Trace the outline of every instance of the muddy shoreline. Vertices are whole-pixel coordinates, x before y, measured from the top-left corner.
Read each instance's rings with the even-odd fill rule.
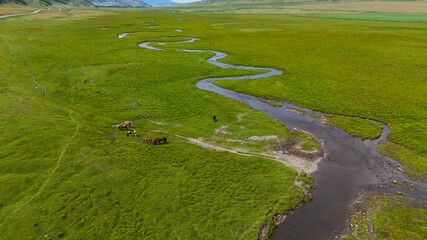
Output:
[[[256,79],[278,75],[283,75],[282,71],[277,69],[234,65],[216,61],[226,57],[226,53],[210,50],[191,50],[185,49],[177,51],[190,52],[210,52],[215,54],[206,61],[219,67],[226,68],[269,70],[265,73],[233,77],[207,78],[200,81],[196,84],[198,88],[217,93],[245,103],[255,109],[283,123],[287,128],[300,130],[308,132],[324,143],[323,146],[326,156],[318,165],[318,170],[311,175],[317,180],[312,192],[313,200],[296,209],[287,216],[283,223],[278,226],[273,232],[271,239],[331,239],[338,235],[343,230],[350,215],[351,204],[364,192],[380,191],[392,193],[398,191],[419,200],[427,200],[427,184],[413,181],[397,169],[403,167],[398,162],[381,154],[377,150],[378,142],[387,139],[389,128],[383,123],[375,121],[383,126],[381,136],[374,140],[364,140],[351,136],[342,130],[325,124],[311,116],[315,111],[297,106],[281,101],[282,106],[273,106],[256,97],[216,86],[212,82],[218,80]],[[139,47],[154,50],[165,50],[148,45],[156,41],[138,43]],[[293,111],[287,110],[289,107],[306,111],[307,115],[302,115]],[[190,40],[174,42],[174,43],[195,42],[197,38],[185,37]],[[398,186],[392,186],[392,180],[405,183]],[[409,188],[404,185],[414,186]]]

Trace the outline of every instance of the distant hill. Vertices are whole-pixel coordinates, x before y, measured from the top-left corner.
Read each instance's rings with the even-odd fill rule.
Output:
[[[251,3],[269,3],[273,2],[290,3],[312,2],[326,3],[329,2],[337,2],[356,1],[370,1],[368,0],[203,0],[197,3],[234,3],[238,2]]]
[[[145,0],[143,1],[152,6],[166,6],[177,5],[179,4],[170,0]]]
[[[138,8],[151,7],[151,5],[141,0],[87,0],[91,3],[97,7],[124,8]]]
[[[63,6],[64,5],[68,5],[74,7],[94,7],[91,3],[85,0],[0,0],[0,5],[2,4],[15,3],[15,4],[28,6],[37,7],[52,6],[59,5]]]
[[[15,4],[29,6],[34,7],[63,6],[67,5],[71,7],[90,7],[119,8],[142,8],[156,6],[166,6],[179,5],[179,3],[174,2],[171,0],[0,0],[0,5],[5,4]]]

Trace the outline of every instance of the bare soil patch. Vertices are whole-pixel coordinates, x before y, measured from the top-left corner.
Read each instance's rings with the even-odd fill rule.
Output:
[[[227,130],[229,126],[227,125],[223,125],[221,126],[213,131],[215,131],[215,133],[229,134],[231,133],[227,132]]]
[[[252,136],[247,139],[249,140],[253,140],[258,141],[265,140],[276,139],[279,137],[275,135],[267,135],[265,136]]]
[[[218,151],[226,151],[235,154],[246,156],[260,157],[269,159],[283,163],[287,166],[292,168],[299,172],[312,173],[317,170],[317,166],[320,161],[324,156],[323,154],[323,150],[305,153],[296,146],[294,151],[290,151],[294,154],[292,155],[281,150],[277,151],[270,147],[264,148],[265,152],[261,153],[254,153],[247,149],[243,148],[229,148],[217,145],[202,137],[196,138],[192,138],[183,136],[166,131],[162,130],[148,129],[143,129],[145,130],[155,132],[160,132],[175,135],[176,137],[188,140],[190,143],[201,146],[201,147]],[[237,141],[245,145],[245,141],[237,140]],[[309,158],[304,158],[304,156],[309,156]],[[233,141],[231,138],[227,141]],[[292,143],[288,145],[293,146]],[[302,154],[297,153],[301,152]]]
[[[301,149],[299,140],[294,139],[288,139],[284,141],[279,141],[276,143],[275,150],[284,154],[288,154],[294,156],[296,156],[302,158],[306,160],[315,160],[324,156],[324,153],[322,149],[317,149],[314,151],[306,151]]]
[[[288,109],[288,111],[303,115],[307,115],[307,112],[301,109],[295,108],[286,108],[287,111]]]
[[[179,136],[188,140],[192,143],[208,149],[213,149],[219,151],[225,151],[236,154],[248,156],[254,156],[267,158],[273,160],[278,161],[294,169],[299,172],[303,171],[309,173],[316,171],[318,162],[325,156],[323,150],[307,151],[301,150],[299,141],[295,139],[288,140],[284,139],[277,139],[276,147],[267,146],[263,147],[264,151],[261,153],[255,153],[243,146],[246,142],[241,140],[223,139],[224,141],[231,142],[240,142],[243,147],[239,148],[230,148],[223,146],[219,146],[211,142],[207,139],[200,137],[196,139]],[[272,135],[270,136],[265,136],[257,137],[258,142],[260,140],[273,139],[278,137]]]

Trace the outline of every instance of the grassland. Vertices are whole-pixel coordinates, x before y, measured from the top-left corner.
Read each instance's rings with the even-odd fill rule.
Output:
[[[383,141],[379,143],[378,148],[379,151],[385,153],[390,157],[399,161],[406,167],[406,171],[410,174],[417,177],[423,177],[427,175],[427,167],[425,163],[425,157],[397,144],[387,141]]]
[[[327,1],[305,0],[284,1],[276,0],[233,0],[231,1],[220,1],[198,2],[192,4],[176,6],[169,8],[160,8],[160,11],[189,12],[205,12],[228,13],[239,13],[246,14],[250,13],[275,14],[323,14],[374,13],[393,13],[416,14],[425,14],[427,11],[427,1],[358,1],[346,0],[334,2]],[[156,7],[153,11],[159,11]]]
[[[298,172],[280,163],[260,157],[251,157],[205,149],[176,136],[213,138],[222,134],[214,131],[223,125],[229,125],[230,138],[245,139],[251,136],[277,135],[285,139],[290,134],[283,125],[235,101],[197,89],[193,84],[203,77],[242,74],[242,70],[224,70],[206,63],[207,54],[155,51],[138,48],[135,43],[163,36],[182,36],[173,29],[181,28],[189,32],[195,24],[199,27],[187,35],[204,35],[197,21],[176,21],[183,15],[169,14],[148,14],[137,11],[54,11],[50,10],[35,15],[1,20],[0,29],[0,110],[0,123],[7,128],[0,135],[0,239],[26,239],[30,238],[107,239],[141,238],[160,239],[180,238],[185,239],[254,239],[266,220],[271,218],[275,212],[293,209],[308,199],[300,188],[293,184]],[[134,120],[133,126],[140,137],[167,136],[169,144],[157,146],[141,144],[141,138],[129,138],[112,125],[128,119]],[[133,23],[152,20],[162,25],[157,33],[137,33],[118,40],[117,35],[123,32],[150,30],[148,26]],[[120,27],[102,30],[98,27]],[[218,122],[211,121],[216,113]]]
[[[298,6],[291,6],[288,8],[296,8],[302,11],[308,12],[312,12],[337,13],[402,13],[421,14],[425,14],[427,11],[427,1],[420,1],[350,1],[328,2],[323,2],[319,1],[306,4]]]
[[[381,135],[382,131],[382,126],[379,124],[369,120],[355,117],[342,116],[338,115],[313,114],[312,114],[312,117],[315,118],[320,119],[327,124],[340,128],[344,130],[355,137],[359,137],[363,139],[376,139]]]
[[[3,15],[16,14],[29,13],[36,10],[36,8],[26,6],[22,6],[14,4],[3,4],[1,5],[0,6],[0,16]]]
[[[252,19],[236,17],[224,17],[224,23],[212,25],[222,34],[215,41],[215,49],[232,52],[230,56],[225,62],[259,66],[270,66],[285,71],[284,76],[276,76],[266,79],[230,81],[222,81],[217,84],[223,87],[257,96],[289,101],[301,106],[324,112],[369,118],[384,122],[390,126],[389,140],[411,150],[422,157],[422,165],[426,165],[427,144],[426,113],[427,104],[423,97],[427,94],[425,81],[427,56],[423,50],[426,46],[426,26],[422,23],[408,23],[372,21],[317,19],[274,15],[266,16],[256,15]]]
[[[241,15],[164,13],[133,11],[86,10],[65,12],[48,11],[32,16],[0,20],[0,79],[2,83],[0,99],[0,120],[3,126],[12,126],[0,134],[0,231],[4,239],[42,238],[47,235],[53,238],[126,238],[241,239],[254,238],[263,224],[277,211],[288,211],[306,200],[302,190],[293,184],[298,172],[270,160],[204,149],[176,136],[212,139],[223,137],[244,140],[251,136],[277,135],[286,139],[291,135],[281,124],[235,101],[197,89],[193,83],[208,76],[238,75],[249,71],[217,68],[205,62],[210,53],[193,53],[154,51],[137,48],[136,43],[166,36],[190,36],[204,39],[195,43],[161,45],[165,48],[212,49],[231,53],[223,62],[245,65],[272,67],[284,70],[284,75],[261,80],[221,81],[219,85],[260,96],[290,101],[299,105],[326,112],[366,117],[385,122],[391,127],[390,140],[420,157],[414,168],[421,169],[426,163],[425,94],[426,26],[420,23],[407,23],[306,18],[278,15]],[[159,146],[142,145],[139,139],[130,139],[110,125],[132,119],[140,137],[166,136],[171,144]],[[137,22],[152,20],[160,25],[156,33],[140,32],[117,40],[118,33],[153,30]],[[308,136],[302,136],[302,149],[311,150],[317,147]],[[223,125],[228,125],[229,134],[214,132]],[[47,87],[47,97],[42,87],[33,82],[32,73],[35,81]],[[214,114],[218,116],[218,122],[211,121]],[[183,33],[173,32],[183,28]],[[114,27],[102,30],[98,27]]]
[[[340,14],[316,14],[306,16],[308,17],[333,18],[344,19],[348,19],[369,20],[386,21],[419,22],[427,22],[427,14],[417,14],[395,13],[385,13],[371,12],[369,13],[362,13]]]
[[[426,206],[422,207],[422,203],[416,202],[401,196],[377,195],[369,194],[357,201],[351,220],[348,227],[349,233],[341,238],[346,240],[365,239],[425,239],[427,232],[425,226],[427,222],[427,211]]]
[[[192,4],[188,5],[180,5],[168,8],[160,8],[160,11],[188,12],[212,12],[216,13],[220,12],[235,13],[249,13],[253,12],[262,13],[273,13],[278,11],[293,12],[291,13],[299,12],[299,10],[287,9],[287,7],[292,6],[298,6],[311,3],[300,1],[291,2],[277,1],[231,1],[227,2],[220,2],[212,3],[196,2]],[[157,9],[152,9],[153,11],[157,11]]]

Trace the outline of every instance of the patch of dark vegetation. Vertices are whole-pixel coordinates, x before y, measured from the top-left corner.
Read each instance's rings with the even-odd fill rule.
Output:
[[[141,104],[137,102],[133,101],[135,102],[129,102],[128,104],[129,108],[134,109],[136,109],[141,106]]]
[[[136,116],[130,117],[130,121],[134,122],[135,121],[143,119],[149,119],[149,116],[145,115],[138,115]]]
[[[115,142],[116,140],[115,136],[113,135],[115,134],[109,133],[105,133],[105,135],[110,142]]]

